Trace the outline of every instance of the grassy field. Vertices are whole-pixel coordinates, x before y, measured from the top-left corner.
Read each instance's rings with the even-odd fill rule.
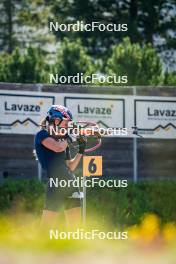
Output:
[[[94,189],[87,191],[87,210],[88,216],[86,226],[79,226],[85,233],[95,229],[105,233],[110,231],[117,232],[127,232],[128,238],[116,240],[100,239],[96,238],[91,240],[81,239],[50,239],[49,233],[51,227],[50,223],[42,228],[40,225],[40,217],[43,206],[44,190],[44,186],[40,182],[22,181],[13,182],[7,182],[1,187],[0,194],[0,264],[22,264],[35,263],[39,264],[74,263],[92,263],[149,264],[176,264],[176,242],[175,191],[176,183],[169,182],[153,183],[140,183],[137,185],[130,185],[127,189],[116,191]],[[67,232],[76,231],[65,227],[64,217],[54,229]]]
[[[83,263],[118,263],[125,264],[129,263],[142,264],[149,263],[162,264],[172,264],[176,263],[176,257],[175,253],[176,245],[176,226],[172,223],[161,225],[160,219],[155,215],[151,214],[145,215],[141,223],[137,225],[130,226],[124,231],[128,232],[128,239],[124,240],[106,240],[94,239],[96,240],[52,239],[49,238],[49,228],[40,229],[40,218],[29,214],[17,213],[12,215],[3,215],[0,219],[0,263],[6,264],[14,263],[12,264],[21,263],[25,264],[32,263]],[[94,228],[97,228],[101,231],[107,232],[113,230],[107,226],[101,227],[91,223],[89,223],[83,227],[84,231],[89,231]],[[63,230],[67,233],[69,229],[62,227],[62,232]],[[118,226],[116,229],[112,231],[118,231]],[[61,227],[55,227],[60,230]],[[97,223],[99,222],[97,218]]]

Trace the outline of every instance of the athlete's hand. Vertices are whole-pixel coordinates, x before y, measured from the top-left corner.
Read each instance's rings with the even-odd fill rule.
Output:
[[[74,137],[70,134],[71,135],[67,134],[65,136],[66,141],[67,139],[68,144],[70,144],[74,142],[75,140],[76,142],[76,138]]]
[[[85,136],[80,136],[77,138],[78,146],[79,144],[79,149],[78,153],[83,154],[84,154],[86,146],[87,141]]]

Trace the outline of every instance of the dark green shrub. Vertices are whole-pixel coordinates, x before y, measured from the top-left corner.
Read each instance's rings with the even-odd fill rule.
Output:
[[[140,182],[136,184],[130,183],[127,188],[97,188],[99,187],[91,188],[87,188],[87,213],[88,217],[93,215],[98,217],[102,223],[114,226],[118,224],[123,227],[124,226],[135,224],[139,223],[144,214],[149,213],[153,213],[160,217],[162,223],[170,222],[176,220],[176,182],[172,181],[159,181],[157,182],[149,181],[147,182]],[[44,191],[45,187],[44,184],[36,180],[7,180],[0,188],[0,211],[4,212],[8,210],[18,209],[34,213],[40,213],[43,208],[44,200]]]
[[[43,204],[44,186],[43,184],[36,180],[6,180],[2,186],[0,186],[0,211],[2,212],[15,206],[15,207],[20,208],[26,211],[32,211],[32,212],[36,211],[36,212],[42,209]]]
[[[98,187],[87,190],[87,201],[88,215],[94,213],[105,223],[114,225],[114,226],[118,224],[122,226],[134,224],[139,223],[144,214],[149,213],[153,213],[159,216],[163,223],[170,221],[176,221],[176,182],[168,181],[160,181],[156,182],[140,182],[136,184],[130,183],[128,187],[119,189],[115,188],[111,189],[98,188]]]

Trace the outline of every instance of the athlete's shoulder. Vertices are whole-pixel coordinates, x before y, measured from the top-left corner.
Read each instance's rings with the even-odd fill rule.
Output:
[[[36,133],[35,138],[35,144],[40,144],[42,141],[43,140],[46,138],[48,138],[50,136],[47,130],[43,129],[42,129]]]
[[[36,135],[48,135],[49,137],[49,134],[47,130],[43,129],[42,129],[38,131]]]

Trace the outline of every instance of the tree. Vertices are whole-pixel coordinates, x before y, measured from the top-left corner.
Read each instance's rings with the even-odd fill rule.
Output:
[[[19,46],[20,50],[24,49],[31,45],[38,47],[49,52],[48,44],[54,44],[55,40],[54,35],[48,34],[48,19],[50,12],[50,7],[45,6],[45,0],[2,0],[0,4],[0,10],[1,14],[0,19],[0,47],[3,51],[7,51],[8,53],[12,53],[15,48]]]
[[[47,76],[45,70],[47,66],[44,62],[44,58],[40,50],[32,47],[30,47],[26,50],[26,54],[21,54],[19,50],[19,48],[17,48],[13,51],[11,55],[6,54],[2,54],[0,57],[0,81],[2,82],[23,83],[37,83],[45,81]]]
[[[128,85],[155,85],[162,84],[163,80],[162,71],[162,65],[159,57],[155,51],[150,44],[145,45],[142,47],[138,44],[132,44],[129,38],[125,38],[122,43],[113,47],[111,57],[107,60],[106,72],[108,75],[115,74],[119,76],[128,75]]]
[[[95,70],[95,66],[92,59],[91,58],[87,53],[87,49],[86,48],[82,46],[81,42],[79,39],[73,42],[72,42],[65,38],[58,49],[56,56],[56,63],[54,64],[52,72],[61,76],[63,75],[66,76],[76,75],[77,73],[90,74],[94,72]]]
[[[175,86],[176,86],[176,72],[169,72],[166,70],[164,77],[164,85]]]
[[[117,24],[122,23],[127,23],[124,18],[122,14],[124,12],[120,8],[120,4],[118,0],[108,0],[110,1],[102,0],[93,1],[89,0],[85,1],[77,0],[70,1],[64,0],[58,0],[52,3],[52,8],[51,10],[54,16],[52,20],[57,21],[61,24],[62,23],[68,24],[71,23],[75,23],[78,21],[82,21],[85,23],[92,23],[92,21],[97,21],[104,24],[113,23]],[[66,37],[73,41],[78,38],[80,38],[84,46],[87,47],[89,54],[97,57],[102,55],[106,53],[111,45],[116,43],[121,40],[123,35],[124,36],[128,34],[124,32],[114,32],[102,31],[94,30],[96,31],[82,32],[54,32],[56,36],[59,40]]]
[[[13,50],[15,45],[14,28],[15,25],[16,27],[17,22],[15,19],[17,10],[18,2],[20,1],[16,0],[2,0],[0,4],[0,14],[1,12],[0,21],[0,48],[5,51],[7,51],[11,54]]]
[[[18,40],[21,48],[24,48],[30,46],[28,45],[32,45],[39,48],[44,51],[49,52],[50,52],[49,45],[55,45],[55,39],[54,35],[48,33],[48,19],[51,14],[50,11],[50,6],[45,4],[45,0],[23,0],[21,4],[21,8],[18,13],[18,17],[20,21],[21,25],[17,27],[16,34]]]
[[[169,39],[169,35],[170,35],[169,31],[175,31],[176,22],[175,13],[174,8],[175,10],[176,4],[174,0],[152,0],[144,1],[146,0],[141,0],[139,5],[139,9],[141,10],[139,17],[140,25],[142,30],[141,32],[146,43],[150,43],[154,44],[155,40],[154,39],[156,36],[161,37],[165,39],[165,42],[166,46]],[[163,44],[156,43],[160,46],[163,46]]]
[[[46,68],[49,67],[45,64],[44,57],[41,50],[38,48],[29,47],[27,50],[26,54],[23,56],[22,63],[21,78],[23,81],[21,82],[32,83],[39,83],[47,80],[47,73]]]
[[[9,56],[7,53],[1,53],[0,56],[0,82],[8,82],[8,70],[7,63]]]
[[[7,78],[8,78],[7,82],[10,82],[19,83],[23,81],[21,77],[23,66],[22,68],[23,59],[18,48],[17,47],[9,57],[6,63],[7,74]]]
[[[140,43],[141,45],[145,43],[151,43],[159,52],[164,51],[162,54],[165,58],[165,51],[169,49],[175,50],[176,44],[175,32],[176,24],[176,16],[175,14],[176,4],[175,0],[129,0],[120,0],[122,1],[114,0],[98,0],[94,1],[90,0],[85,1],[77,0],[68,1],[66,0],[57,0],[53,2],[49,1],[52,7],[52,12],[55,18],[54,20],[60,23],[74,23],[79,20],[81,20],[85,23],[89,23],[93,21],[97,21],[104,24],[111,23],[119,24],[128,23],[128,32],[109,32],[105,31],[87,32],[54,32],[59,40],[66,37],[72,40],[80,38],[84,46],[88,48],[89,54],[98,57],[103,57],[107,55],[111,46],[120,43],[124,37],[129,36],[131,41],[134,43]],[[171,61],[172,53],[169,58]]]

